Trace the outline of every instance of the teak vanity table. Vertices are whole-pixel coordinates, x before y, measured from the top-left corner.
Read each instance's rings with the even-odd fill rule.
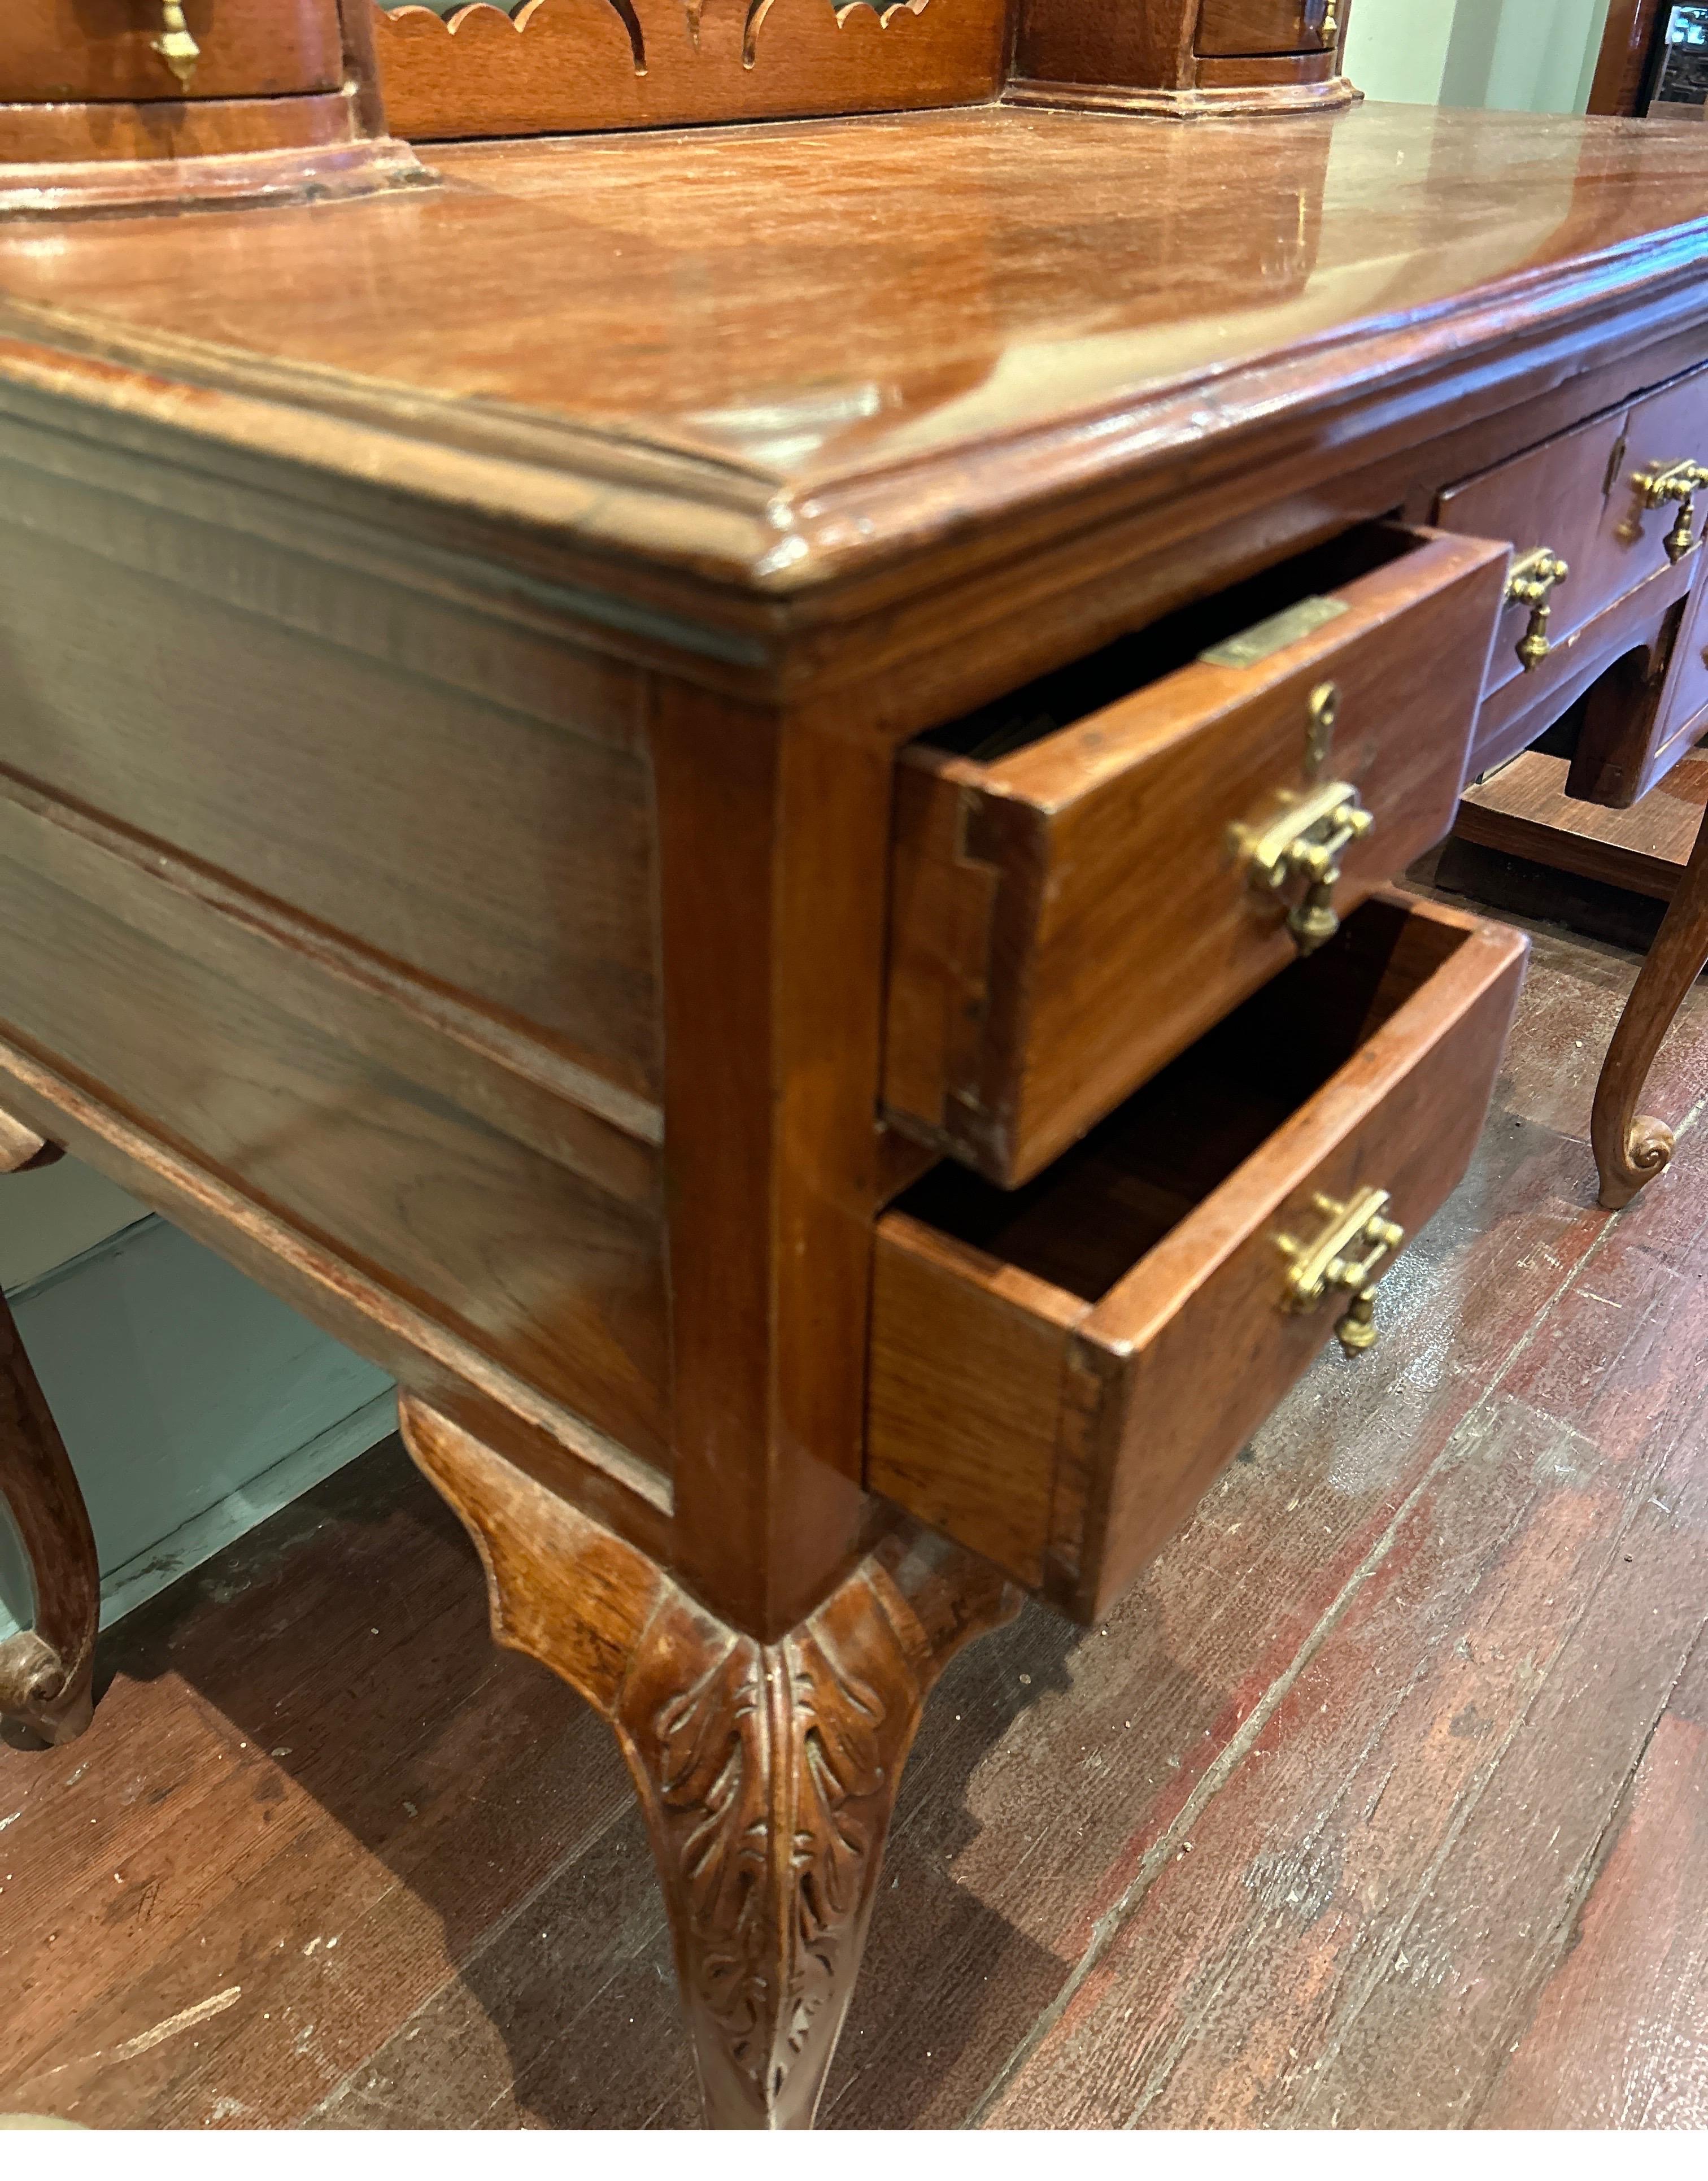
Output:
[[[113,1175],[398,1376],[407,1441],[476,1537],[500,1637],[550,1664],[611,1720],[647,1813],[710,2117],[763,2125],[809,2121],[856,1973],[897,1779],[928,1689],[950,1654],[1032,1593],[1088,1620],[1130,1579],[1325,1343],[1378,1338],[1380,1274],[1459,1179],[1479,1129],[1523,966],[1518,935],[1383,889],[1451,825],[1462,783],[1649,632],[1695,613],[1697,555],[1670,553],[1708,418],[1708,146],[1700,132],[1351,104],[1322,0],[1133,6],[948,0],[838,21],[822,0],[694,10],[551,0],[528,23],[357,22],[344,0],[345,89],[300,91],[252,169],[207,115],[164,179],[123,128],[118,179],[91,152],[18,182],[0,244],[0,1090],[10,1167],[63,1146]],[[40,1626],[3,1654],[8,1707],[61,1735],[87,1717],[95,1571],[74,1483],[14,1342],[3,1477],[36,1556]],[[464,129],[451,63],[471,37],[518,126],[593,131],[551,141],[399,143]],[[1686,663],[1673,689],[1609,714],[1606,747],[1645,765],[1700,696]],[[522,64],[556,11],[620,63],[614,76]],[[862,116],[622,134],[618,123],[715,119],[738,94],[769,115],[838,104]],[[212,60],[223,16],[213,0],[183,26]]]

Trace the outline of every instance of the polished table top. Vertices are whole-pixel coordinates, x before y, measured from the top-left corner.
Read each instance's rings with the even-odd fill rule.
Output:
[[[1650,317],[1670,285],[1699,286],[1708,259],[1708,133],[1697,127],[1369,105],[1336,117],[1180,126],[993,108],[868,119],[435,147],[446,187],[318,207],[20,226],[0,233],[0,329],[252,399],[245,411],[135,387],[123,397],[209,431],[359,467],[329,420],[381,420],[391,437],[523,467],[533,480],[440,477],[439,488],[672,557],[686,554],[771,590],[796,588],[919,523],[994,513],[1044,489],[1098,482],[1297,400],[1320,352],[1324,401],[1344,400],[1469,352],[1641,292]],[[309,449],[278,400],[328,420],[325,441]],[[631,490],[675,502],[675,525],[635,514]],[[620,488],[553,491],[541,472]]]

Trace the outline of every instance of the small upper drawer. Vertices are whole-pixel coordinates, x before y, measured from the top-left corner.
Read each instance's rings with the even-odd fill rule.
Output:
[[[1688,466],[1708,461],[1708,373],[1696,372],[1620,411],[1609,412],[1440,494],[1435,517],[1444,529],[1485,538],[1504,538],[1512,545],[1514,569],[1545,549],[1565,562],[1569,571],[1550,594],[1545,637],[1556,648],[1669,564],[1684,541],[1680,519],[1692,484]],[[1490,664],[1489,690],[1499,689],[1527,669],[1520,648],[1528,632],[1529,608],[1522,601],[1507,604]],[[1708,515],[1708,495],[1698,495],[1691,534],[1699,538]],[[1545,676],[1551,671],[1547,657],[1530,660],[1530,670]]]
[[[1506,577],[1506,546],[1383,527],[1358,533],[1068,669],[902,752],[895,809],[884,1102],[890,1118],[1006,1185],[1026,1179],[1363,898],[1450,828]]]
[[[1353,1344],[1372,1328],[1364,1295],[1402,1240],[1430,1219],[1463,1173],[1480,1131],[1529,947],[1523,935],[1444,909],[1380,897],[1359,908],[1333,941],[1265,987],[1025,1190],[1006,1193],[950,1164],[938,1167],[879,1222],[876,1248],[868,1473],[870,1486],[993,1560],[1081,1619],[1095,1618],[1171,1533],[1349,1311]]]
[[[1197,54],[1205,57],[1264,56],[1318,52],[1325,49],[1324,25],[1330,14],[1329,0],[1203,0],[1193,44]]]
[[[154,46],[164,23],[159,0],[3,0],[4,34],[0,39],[0,102],[138,101],[256,97],[335,91],[344,80],[344,59],[338,0],[184,0],[186,25],[201,51],[188,90],[180,87]]]

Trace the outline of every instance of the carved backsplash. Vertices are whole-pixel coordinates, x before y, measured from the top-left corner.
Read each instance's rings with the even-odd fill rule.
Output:
[[[443,18],[423,5],[377,10],[376,41],[388,127],[409,141],[526,135],[970,104],[995,96],[1002,70],[1007,0],[528,0],[511,11],[481,1]]]

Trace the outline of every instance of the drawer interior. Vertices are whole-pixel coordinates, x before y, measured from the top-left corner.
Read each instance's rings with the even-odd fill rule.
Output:
[[[1336,614],[1331,593],[1392,564],[1418,548],[1416,534],[1386,524],[1369,524],[1356,529],[1109,644],[919,738],[919,746],[987,765],[1025,748],[1156,683],[1220,647],[1239,643],[1255,658],[1314,625],[1325,627]]]
[[[1410,914],[1398,901],[1380,897],[1358,908],[1328,946],[1284,971],[1176,1059],[1033,1182],[1006,1191],[953,1162],[937,1166],[900,1199],[895,1209],[1090,1305],[1100,1300],[1313,1097],[1353,1056],[1467,941],[1467,930]]]

